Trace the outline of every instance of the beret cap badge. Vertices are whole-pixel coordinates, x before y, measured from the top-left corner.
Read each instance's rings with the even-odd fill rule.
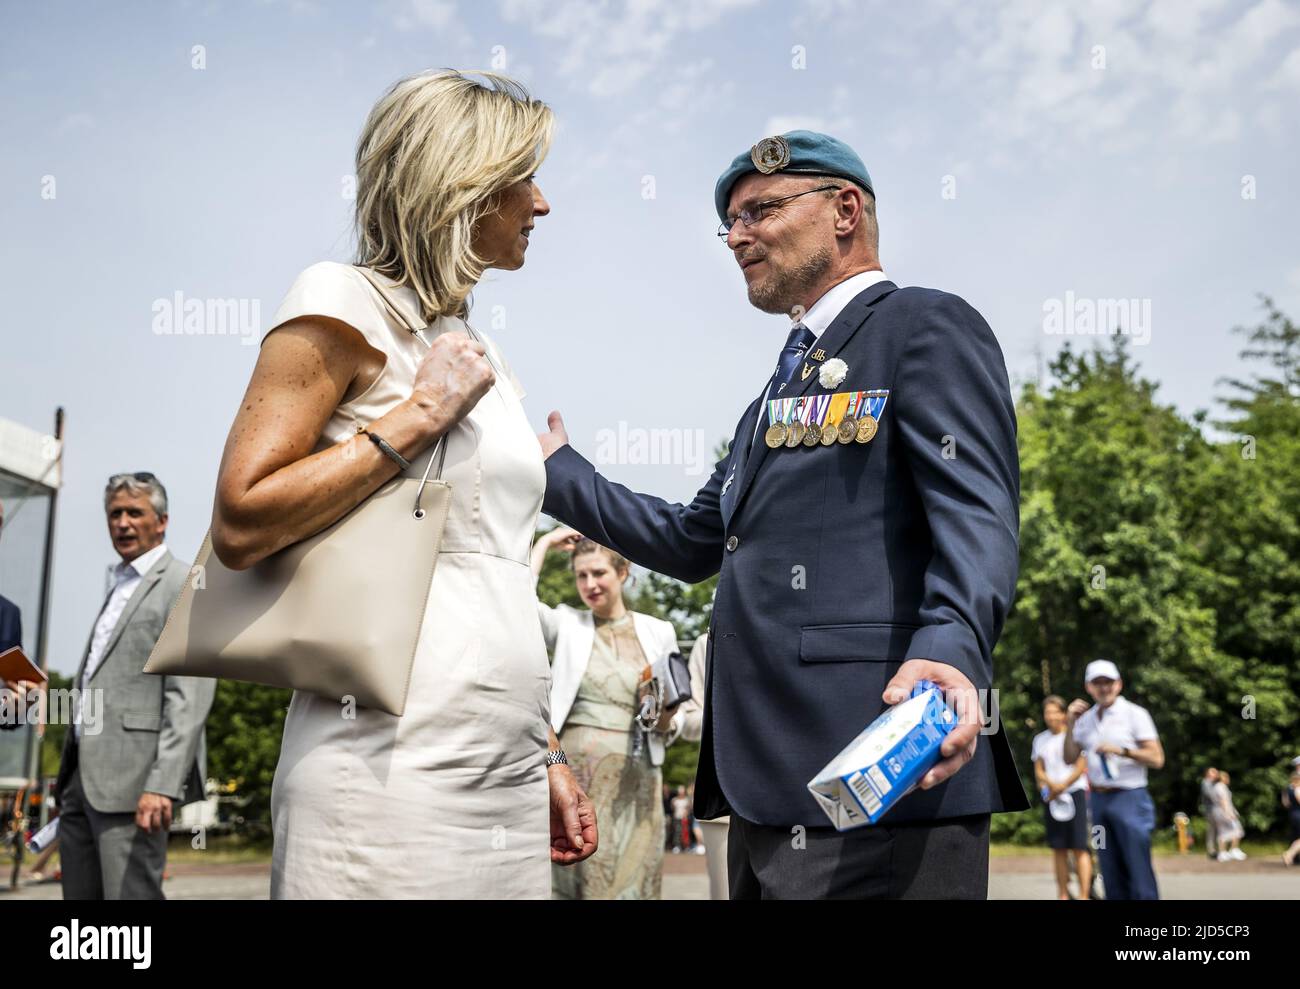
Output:
[[[780,136],[766,137],[754,145],[751,150],[751,160],[758,171],[764,174],[771,174],[788,165],[791,157],[789,144],[784,137]]]

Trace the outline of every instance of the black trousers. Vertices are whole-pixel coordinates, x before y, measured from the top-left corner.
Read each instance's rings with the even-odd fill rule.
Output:
[[[946,819],[930,824],[874,825],[843,832],[821,827],[813,828],[759,825],[732,814],[728,834],[728,868],[731,899],[987,899],[990,816],[986,814]]]

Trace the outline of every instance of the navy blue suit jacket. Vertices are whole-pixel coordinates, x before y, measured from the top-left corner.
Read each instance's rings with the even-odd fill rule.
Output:
[[[19,607],[6,598],[0,595],[0,653],[14,646],[22,646],[21,613]]]
[[[769,449],[761,437],[750,445],[757,417],[768,423],[760,392],[741,418],[727,455],[689,505],[671,504],[606,480],[569,445],[548,457],[544,511],[651,570],[694,583],[721,571],[712,619],[702,741],[695,796],[696,814],[705,820],[733,812],[760,825],[830,826],[806,784],[883,709],[882,689],[906,658],[925,658],[957,667],[981,690],[994,686],[992,653],[1012,600],[1018,569],[1019,482],[1015,414],[1002,352],[989,326],[973,308],[956,296],[924,288],[899,288],[887,281],[869,287],[852,300],[813,346],[810,375],[796,374],[780,397],[887,388],[889,395],[870,443]],[[1028,805],[1001,723],[996,732],[980,736],[974,759],[942,785],[910,795],[892,809],[886,825],[1026,809]],[[847,378],[832,390],[821,386],[817,368],[836,356],[848,364]]]

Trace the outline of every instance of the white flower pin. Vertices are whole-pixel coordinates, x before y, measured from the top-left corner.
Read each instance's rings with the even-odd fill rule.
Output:
[[[823,363],[819,371],[819,382],[823,388],[836,388],[844,381],[848,371],[848,366],[844,361],[838,358],[833,358]]]

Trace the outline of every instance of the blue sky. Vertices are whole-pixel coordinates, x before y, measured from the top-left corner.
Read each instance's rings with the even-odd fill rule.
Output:
[[[749,308],[735,263],[715,238],[711,186],[727,161],[765,135],[801,126],[830,131],[859,150],[877,187],[883,265],[894,281],[957,292],[982,312],[1001,340],[1013,381],[1031,379],[1064,339],[1043,328],[1051,300],[1139,300],[1150,339],[1134,353],[1165,399],[1186,412],[1213,406],[1218,377],[1237,368],[1234,325],[1256,321],[1258,291],[1300,315],[1300,207],[1291,185],[1300,151],[1300,7],[1279,2],[927,2],[892,4],[762,0],[489,2],[6,3],[0,4],[0,222],[0,278],[5,312],[0,416],[46,430],[59,403],[69,413],[52,616],[51,666],[73,670],[102,596],[104,565],[114,560],[99,506],[104,479],[115,470],[154,470],[170,488],[173,551],[191,558],[206,528],[221,446],[257,353],[236,335],[161,335],[155,331],[159,299],[239,299],[266,324],[298,271],[319,259],[350,259],[350,202],[345,195],[355,139],[370,105],[397,77],[430,67],[503,68],[556,108],[560,130],[538,179],[554,210],[537,224],[524,270],[491,274],[476,293],[474,322],[493,334],[527,388],[526,408],[539,430],[550,408],[563,409],[576,447],[590,454],[609,436],[663,428],[712,445],[727,436],[769,372],[788,324]],[[669,498],[688,499],[705,477],[685,453],[674,464],[607,463],[608,476]],[[0,554],[0,585],[17,578]]]

